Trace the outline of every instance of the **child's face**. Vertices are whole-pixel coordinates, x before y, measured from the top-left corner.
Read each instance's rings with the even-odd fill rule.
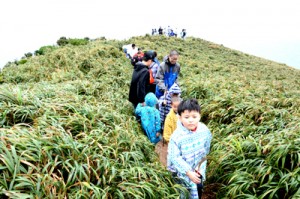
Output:
[[[171,107],[176,114],[177,112],[178,106],[180,103],[180,101],[175,101],[177,102],[172,102]]]
[[[178,97],[180,95],[177,93],[171,93],[170,96],[173,97]]]
[[[184,113],[183,111],[179,117],[180,120],[184,127],[185,127],[190,130],[195,130],[197,128],[198,124],[198,123],[200,120],[200,113],[196,111],[191,111],[185,110]]]

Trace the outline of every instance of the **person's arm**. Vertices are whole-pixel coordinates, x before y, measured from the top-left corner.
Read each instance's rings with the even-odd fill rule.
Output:
[[[158,67],[158,71],[157,71],[155,79],[158,87],[160,91],[164,92],[166,89],[165,83],[164,80],[164,76],[165,70],[164,72],[165,64],[163,61],[162,64]]]
[[[136,108],[135,110],[135,114],[138,116],[141,116],[141,112],[143,105],[142,107],[141,103],[139,103]]]
[[[179,85],[178,83],[178,79],[180,74],[180,65],[181,64],[177,63],[178,64],[177,69],[177,77],[175,81],[175,83]]]
[[[160,132],[161,130],[161,124],[160,115],[159,111],[155,108],[155,126],[156,132]]]
[[[156,78],[156,76],[158,69],[158,64],[155,63],[152,68],[152,73],[154,78]]]
[[[169,115],[167,115],[164,126],[163,137],[168,143],[170,140],[171,134],[173,133],[172,130],[172,123],[171,119]]]
[[[172,138],[168,146],[168,157],[171,163],[173,164],[177,171],[183,174],[188,176],[191,181],[197,184],[200,183],[200,178],[199,180],[200,175],[195,172],[187,162],[185,162],[181,155],[180,150],[177,144],[177,142],[176,144]]]
[[[144,102],[145,97],[149,90],[149,87],[146,85],[149,85],[150,79],[149,71],[145,71],[146,74],[140,78],[143,78],[138,82],[137,89],[137,95],[139,102]]]

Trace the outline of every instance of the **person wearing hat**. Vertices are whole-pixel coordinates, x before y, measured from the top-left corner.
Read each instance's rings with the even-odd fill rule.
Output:
[[[154,52],[150,51],[144,52],[144,56],[142,62],[137,62],[134,68],[134,69],[130,86],[129,95],[129,101],[133,104],[134,108],[140,103],[144,103],[144,101],[146,94],[150,92],[150,79],[149,66],[154,62],[155,56]]]

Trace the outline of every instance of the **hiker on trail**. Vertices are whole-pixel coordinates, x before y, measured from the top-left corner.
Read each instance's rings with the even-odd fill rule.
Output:
[[[189,99],[181,102],[178,107],[178,112],[179,118],[176,129],[172,135],[168,146],[167,167],[171,172],[175,182],[184,186],[189,190],[189,198],[195,199],[201,198],[203,186],[203,182],[206,178],[205,174],[207,161],[206,160],[206,156],[209,153],[212,136],[210,131],[205,124],[200,122],[200,106],[196,99]],[[181,194],[181,198],[185,198],[182,192]]]
[[[160,97],[159,100],[159,108],[161,121],[163,128],[164,126],[165,119],[167,115],[170,111],[171,107],[171,98],[177,96],[179,97],[181,94],[181,90],[178,84],[174,83],[171,87],[166,93],[166,94]]]
[[[126,58],[130,58],[130,55],[128,53],[128,49],[132,48],[132,44],[126,44],[128,45],[123,45],[122,47],[123,51],[125,54]]]
[[[168,145],[169,141],[172,134],[176,128],[177,126],[178,117],[177,114],[177,110],[178,106],[182,100],[179,96],[173,96],[171,99],[171,107],[172,107],[166,118],[163,128],[163,139],[157,144],[155,148],[155,152],[159,155],[160,162],[166,167],[167,165],[167,157],[168,151],[167,153]]]
[[[159,67],[160,63],[157,57],[157,52],[153,50],[150,51],[153,51],[155,55],[155,59],[154,60],[155,62]]]
[[[174,36],[177,37],[178,35],[178,29],[176,27],[174,31]]]
[[[153,37],[154,33],[155,35],[155,30],[153,28],[151,33]]]
[[[156,35],[157,31],[155,27],[153,30],[152,28],[152,33],[151,31],[152,36]]]
[[[161,130],[161,126],[159,112],[155,107],[158,102],[158,100],[155,95],[156,94],[149,92],[145,97],[145,102],[144,104],[140,103],[137,105],[135,112],[136,115],[141,118],[141,124],[144,131],[148,138],[149,138],[150,142],[155,144],[160,141],[162,137],[160,133]]]
[[[154,59],[155,61],[151,64],[149,68],[150,76],[150,92],[156,93],[155,92],[157,82],[155,80],[159,65],[159,62],[157,58],[157,54],[156,51],[153,51],[154,55],[155,55],[155,59]]]
[[[149,67],[154,61],[155,56],[153,52],[149,51],[148,51],[144,54],[143,61],[141,62],[137,62],[134,68],[134,69],[130,86],[129,95],[129,100],[133,105],[135,109],[137,105],[139,104],[137,103],[143,103],[145,98],[146,94],[149,93],[150,87],[150,78]]]
[[[168,32],[166,28],[164,26],[163,33],[165,36],[168,36]]]
[[[177,117],[178,106],[182,100],[179,96],[174,96],[172,97],[171,98],[171,108],[169,112],[166,117],[163,130],[163,137],[166,142],[169,143],[170,139],[171,136],[177,127],[178,115]]]
[[[182,39],[185,39],[186,35],[186,30],[184,29],[182,29],[181,36]]]
[[[174,50],[172,50],[162,63],[160,65],[157,72],[155,80],[156,80],[157,84],[155,93],[158,99],[165,94],[170,87],[176,82],[177,84],[177,79],[179,75],[180,71],[180,65],[177,61],[179,56],[178,52]]]
[[[175,35],[174,31],[172,30],[174,29],[171,29],[169,35],[169,37],[174,37]]]
[[[135,44],[132,44],[130,48],[127,49],[127,54],[129,54],[129,58],[132,59],[134,55],[138,52],[138,50]]]
[[[131,60],[131,63],[134,67],[136,64],[136,63],[140,61],[141,62],[144,56],[144,51],[143,53],[141,48],[138,48],[138,52],[133,56]]]
[[[170,26],[168,26],[167,31],[167,36],[171,37],[169,36],[171,36],[171,32],[172,30]]]
[[[158,30],[158,34],[161,35],[163,35],[163,30],[161,26],[160,26]]]

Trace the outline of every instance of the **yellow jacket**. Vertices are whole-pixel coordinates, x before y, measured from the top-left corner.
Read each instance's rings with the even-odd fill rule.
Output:
[[[174,131],[177,127],[177,122],[178,118],[176,114],[173,110],[172,108],[169,113],[167,115],[165,120],[163,133],[163,137],[168,143],[169,141],[171,136]]]

